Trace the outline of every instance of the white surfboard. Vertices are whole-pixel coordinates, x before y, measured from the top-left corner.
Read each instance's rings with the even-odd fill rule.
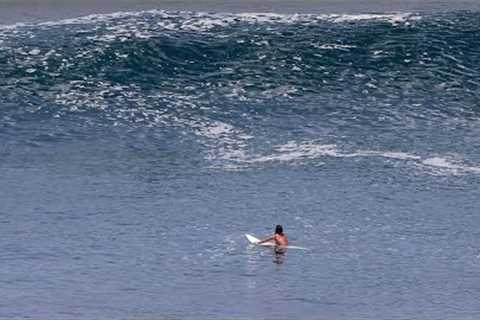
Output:
[[[245,234],[245,235],[247,239],[251,244],[268,247],[273,247],[278,246],[274,243],[276,242],[271,241],[260,244],[257,243],[261,240],[250,234]],[[279,246],[277,247],[284,248],[293,249],[306,250],[310,250],[307,248],[296,246],[292,246],[288,245],[286,246]]]

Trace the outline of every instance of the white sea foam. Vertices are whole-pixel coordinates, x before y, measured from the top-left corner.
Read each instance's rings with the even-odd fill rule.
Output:
[[[348,49],[355,48],[357,47],[353,45],[339,44],[322,44],[315,47],[319,47],[317,48],[327,50],[344,49],[342,50]]]
[[[403,152],[388,151],[384,152],[378,151],[358,151],[358,152],[350,154],[352,156],[357,156],[370,157],[368,156],[377,157],[382,157],[391,159],[404,160],[417,160],[415,161],[421,160],[421,157],[416,155]]]
[[[339,23],[346,22],[350,22],[370,20],[379,20],[388,22],[394,24],[402,23],[406,22],[410,20],[414,20],[418,19],[418,16],[415,16],[410,13],[393,13],[389,14],[353,14],[331,15],[330,17],[333,21]]]
[[[301,142],[293,141],[288,142],[274,147],[271,153],[267,154],[252,154],[248,152],[247,145],[243,144],[241,148],[222,149],[216,156],[221,155],[221,160],[226,160],[226,163],[222,163],[221,168],[229,170],[235,170],[244,169],[256,164],[281,163],[301,164],[305,161],[320,160],[325,157],[336,158],[376,157],[405,162],[407,166],[408,164],[425,169],[434,174],[455,174],[466,174],[471,173],[480,174],[480,167],[468,165],[461,161],[454,161],[444,157],[423,157],[415,154],[404,152],[394,151],[361,150],[350,152],[345,152],[339,149],[336,144],[323,144],[313,141],[305,141]],[[229,127],[228,132],[233,131]],[[230,145],[234,145],[230,140]]]
[[[286,162],[308,159],[313,159],[318,158],[324,156],[337,156],[338,152],[335,145],[324,145],[309,143],[310,142],[299,143],[291,141],[286,144],[277,146],[275,153],[269,155],[259,156],[254,156],[248,159],[243,159],[244,162],[251,163],[256,163],[280,161],[288,161]]]
[[[271,99],[269,98],[280,97],[291,97],[291,95],[297,93],[298,89],[293,86],[289,85],[284,85],[272,89],[268,89],[263,91],[262,94],[264,97]]]
[[[205,126],[200,128],[199,133],[203,136],[212,139],[219,139],[223,137],[227,136],[233,133],[234,132],[234,128],[233,126],[223,122],[217,121],[210,123]]]
[[[30,50],[29,54],[31,55],[35,55],[34,56],[39,54],[41,51],[37,48]]]
[[[81,17],[64,19],[53,21],[49,21],[38,23],[18,23],[11,25],[0,25],[0,31],[6,31],[21,28],[35,26],[45,27],[63,25],[94,24],[123,19],[128,24],[141,24],[142,22],[134,18],[149,15],[161,19],[157,25],[166,29],[171,30],[207,31],[217,27],[225,27],[237,23],[260,24],[273,24],[314,23],[318,21],[327,21],[335,23],[340,23],[361,21],[376,20],[385,21],[393,24],[406,23],[410,21],[419,19],[420,17],[411,13],[364,14],[289,14],[267,13],[214,13],[181,11],[149,10],[147,11],[125,12],[119,12],[104,14],[93,14]],[[145,34],[140,34],[140,36],[145,36]]]
[[[219,161],[237,162],[238,160],[247,158],[247,146],[248,142],[252,137],[233,125],[219,121],[210,121],[207,117],[199,121],[191,122],[188,125],[193,129],[195,133],[205,141],[205,145],[209,148],[206,159],[215,163]]]
[[[439,157],[433,157],[422,160],[422,164],[428,167],[439,169],[442,171],[437,171],[437,173],[451,173],[455,174],[472,173],[480,173],[480,166],[470,166],[465,164],[458,161],[453,161],[445,158]]]

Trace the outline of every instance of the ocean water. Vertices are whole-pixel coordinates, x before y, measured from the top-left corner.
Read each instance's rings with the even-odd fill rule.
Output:
[[[0,319],[479,319],[480,310],[480,13],[465,11],[427,13],[320,14],[211,13],[157,10],[97,15],[58,21],[0,26]],[[248,245],[243,233],[252,233],[260,237],[270,234],[276,224],[282,224],[292,244],[310,248],[306,251],[288,250],[282,254]]]

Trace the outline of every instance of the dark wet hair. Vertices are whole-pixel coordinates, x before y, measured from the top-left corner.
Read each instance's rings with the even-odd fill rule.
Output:
[[[283,234],[283,227],[280,225],[276,225],[275,232],[275,234]]]

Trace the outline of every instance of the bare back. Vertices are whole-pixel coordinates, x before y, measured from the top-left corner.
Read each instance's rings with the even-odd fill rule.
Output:
[[[283,246],[287,246],[288,244],[288,240],[286,236],[282,234],[276,234],[275,233],[274,238],[276,245]]]

